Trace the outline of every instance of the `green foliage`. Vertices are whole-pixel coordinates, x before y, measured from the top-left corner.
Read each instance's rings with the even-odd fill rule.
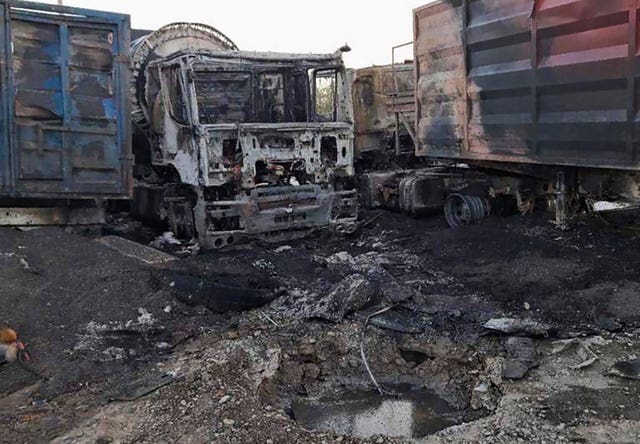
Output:
[[[320,76],[316,77],[316,100],[315,107],[317,115],[327,120],[334,120],[335,105],[336,99],[336,84],[335,73],[330,76]]]

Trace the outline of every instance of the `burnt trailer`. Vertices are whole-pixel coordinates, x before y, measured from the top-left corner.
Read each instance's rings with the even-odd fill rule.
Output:
[[[136,185],[134,207],[139,216],[153,222],[164,222],[181,238],[197,238],[204,249],[219,249],[253,238],[280,240],[306,234],[311,230],[328,227],[347,232],[355,230],[357,207],[353,166],[353,130],[350,88],[340,52],[324,55],[279,54],[238,51],[233,42],[212,28],[201,25],[175,24],[160,30],[135,43],[132,58],[134,73],[132,88],[135,95],[133,119],[136,125]]]
[[[0,140],[0,203],[2,207],[0,224],[34,225],[56,223],[101,222],[100,204],[105,199],[128,199],[132,190],[132,163],[128,92],[130,23],[127,15],[27,2],[0,0],[0,7]]]
[[[578,204],[604,198],[620,199],[636,205],[640,200],[640,68],[638,20],[640,7],[636,1],[600,0],[440,0],[414,11],[414,41],[416,80],[416,127],[418,155],[470,166],[457,171],[464,176],[470,170],[476,177],[467,186],[454,191],[447,206],[450,223],[466,223],[480,219],[488,212],[491,199],[501,194],[516,197],[520,211],[526,212],[539,202],[555,210],[561,224]],[[488,185],[482,190],[476,185],[483,180]]]

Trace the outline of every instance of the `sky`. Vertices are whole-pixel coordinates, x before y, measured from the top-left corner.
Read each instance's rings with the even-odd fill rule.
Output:
[[[306,53],[313,52],[326,53],[333,52],[346,43],[352,48],[351,53],[344,55],[348,67],[357,68],[391,63],[391,47],[409,42],[413,39],[412,10],[432,0],[324,0],[317,2],[306,0],[184,0],[155,2],[147,0],[62,0],[65,5],[118,12],[131,14],[133,28],[154,29],[173,22],[184,21],[205,23],[218,29],[234,41],[240,49],[259,51],[298,52]],[[412,54],[410,47],[397,54],[399,60],[412,59]],[[45,3],[55,4],[58,0],[44,0]]]

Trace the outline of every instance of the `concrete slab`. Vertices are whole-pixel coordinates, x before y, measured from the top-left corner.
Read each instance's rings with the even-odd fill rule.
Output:
[[[108,236],[98,239],[98,242],[118,252],[127,257],[135,259],[147,265],[158,266],[177,260],[175,257],[150,247],[116,236]]]

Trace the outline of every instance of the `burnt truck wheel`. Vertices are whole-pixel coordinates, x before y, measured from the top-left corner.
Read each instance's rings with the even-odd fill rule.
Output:
[[[227,247],[234,246],[237,242],[237,238],[232,235],[224,235],[222,236],[218,236],[213,239],[211,245],[212,249],[217,250],[221,250]]]
[[[451,228],[457,228],[461,226],[475,224],[489,216],[490,212],[490,207],[487,199],[476,196],[460,194],[453,194],[447,198],[444,208],[446,221]]]
[[[334,228],[335,233],[336,233],[340,235],[349,236],[354,234],[358,231],[359,225],[357,222],[351,222],[347,223],[337,224]]]

